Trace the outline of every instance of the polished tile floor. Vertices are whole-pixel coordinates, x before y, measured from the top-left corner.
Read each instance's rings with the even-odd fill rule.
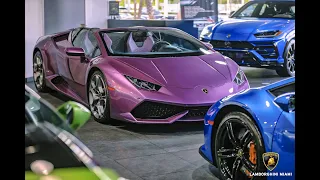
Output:
[[[78,133],[83,142],[93,151],[96,160],[102,165],[115,170],[124,177],[133,180],[204,180],[211,179],[215,180],[219,179],[219,174],[216,168],[205,161],[198,153],[199,146],[203,144],[203,123],[199,122],[193,123],[176,123],[169,125],[139,125],[122,122],[117,122],[111,125],[103,125],[98,123],[91,119]],[[270,70],[251,68],[242,68],[248,77],[251,87],[263,86],[284,78],[278,77],[274,71]],[[55,106],[57,106],[69,99],[62,95],[57,93],[45,94],[41,93],[40,95]],[[30,87],[34,88],[33,83],[27,83]]]

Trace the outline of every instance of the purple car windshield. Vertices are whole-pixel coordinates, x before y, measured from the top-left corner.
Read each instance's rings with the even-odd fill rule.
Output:
[[[172,30],[168,29],[164,30],[148,30],[145,29],[141,30],[131,30],[117,31],[101,32],[101,35],[107,47],[109,55],[122,56],[155,56],[153,57],[162,56],[168,56],[177,55],[181,56],[194,55],[202,55],[211,53],[206,46],[196,39],[186,33],[180,32],[177,30]]]

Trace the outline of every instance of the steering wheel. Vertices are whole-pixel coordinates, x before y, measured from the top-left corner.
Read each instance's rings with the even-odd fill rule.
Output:
[[[151,52],[157,52],[162,46],[167,45],[171,45],[169,42],[165,41],[159,41],[157,42],[153,45],[153,46],[151,50]]]

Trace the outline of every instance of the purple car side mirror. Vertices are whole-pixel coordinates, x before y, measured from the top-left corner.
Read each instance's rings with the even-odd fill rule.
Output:
[[[213,48],[212,44],[211,44],[207,42],[202,42],[205,46],[211,49],[213,49]]]
[[[83,49],[78,47],[69,47],[65,49],[66,54],[69,56],[73,56],[80,57],[80,62],[83,63],[87,63],[90,61],[87,58]]]
[[[78,47],[69,47],[65,49],[66,54],[69,56],[75,56],[84,57],[85,55],[85,53],[83,49]]]

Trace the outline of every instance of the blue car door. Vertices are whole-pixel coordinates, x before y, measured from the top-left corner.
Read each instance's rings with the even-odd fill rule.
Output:
[[[279,154],[278,163],[275,168],[272,172],[278,172],[278,176],[277,177],[273,177],[273,179],[283,179],[284,176],[289,176],[291,180],[292,179],[294,178],[295,156],[295,106],[294,101],[295,103],[295,98],[294,96],[292,97],[293,103],[289,104],[290,107],[286,110],[283,110],[277,122],[276,127],[274,133],[272,149],[272,151],[277,153]]]

